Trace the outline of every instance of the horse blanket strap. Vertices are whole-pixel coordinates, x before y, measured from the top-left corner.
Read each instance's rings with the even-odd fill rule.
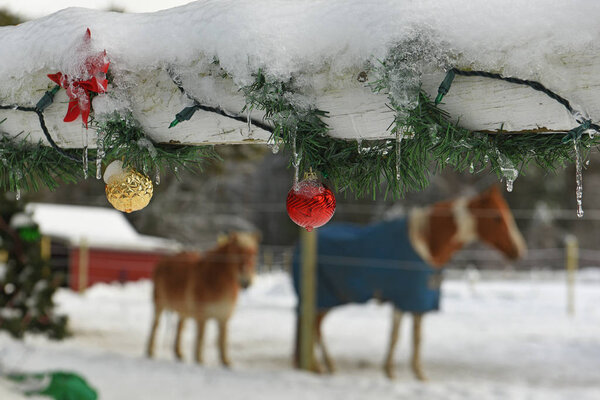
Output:
[[[409,312],[425,312],[439,309],[441,270],[432,268],[421,259],[412,247],[409,240],[407,219],[403,218],[370,225],[365,227],[351,224],[330,224],[318,230],[317,279],[317,308],[323,310],[351,302],[365,302],[372,298],[391,302],[399,309]],[[295,291],[299,294],[300,264],[298,247],[294,253],[293,274]]]

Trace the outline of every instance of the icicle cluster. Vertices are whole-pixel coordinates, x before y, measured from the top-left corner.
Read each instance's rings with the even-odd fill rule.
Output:
[[[582,205],[583,187],[582,166],[581,155],[578,140],[574,138],[573,142],[576,159],[576,191],[577,213],[577,217],[581,218],[584,214]]]

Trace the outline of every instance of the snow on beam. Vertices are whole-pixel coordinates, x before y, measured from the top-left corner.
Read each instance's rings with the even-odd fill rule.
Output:
[[[368,84],[377,79],[375,70],[368,71],[368,82],[357,82],[357,73],[376,65],[399,43],[423,42],[422,54],[448,54],[449,64],[460,68],[485,70],[538,81],[572,102],[576,109],[588,114],[595,121],[600,120],[600,58],[597,47],[598,32],[578,22],[582,14],[587,18],[600,17],[600,8],[588,2],[577,8],[566,5],[547,8],[542,0],[534,0],[522,5],[519,15],[489,11],[505,9],[505,0],[491,0],[478,5],[466,0],[424,3],[380,1],[374,5],[360,0],[280,2],[275,8],[269,0],[201,1],[161,12],[144,14],[121,14],[73,8],[15,27],[0,28],[0,103],[33,106],[49,86],[48,73],[77,71],[82,65],[77,50],[86,27],[91,29],[91,51],[105,50],[111,62],[109,71],[114,79],[108,93],[95,97],[93,104],[97,118],[116,109],[131,112],[154,141],[200,144],[265,142],[271,133],[243,121],[245,100],[239,88],[252,82],[252,74],[260,69],[269,77],[285,81],[293,77],[315,106],[327,112],[331,136],[344,139],[377,139],[390,137],[388,128],[394,119],[386,94],[374,94]],[[490,79],[457,76],[441,107],[463,126],[473,131],[538,132],[567,131],[578,124],[560,104],[530,88]],[[83,143],[81,122],[62,123],[68,105],[63,89],[44,113],[52,138],[62,147],[81,147]],[[1,132],[44,141],[36,114],[0,109]],[[201,103],[238,118],[199,109],[191,119],[167,129],[175,114],[193,103],[174,83],[168,69],[182,73],[181,81],[187,92]],[[423,70],[422,87],[433,99],[444,76],[441,68],[442,62],[413,67]],[[250,118],[261,122],[263,115],[255,109]],[[224,74],[212,74],[215,59]]]

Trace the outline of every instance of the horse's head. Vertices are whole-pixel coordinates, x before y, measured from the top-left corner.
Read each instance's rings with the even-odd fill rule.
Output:
[[[252,283],[254,276],[260,235],[255,233],[241,232],[233,232],[223,239],[218,239],[227,247],[229,254],[233,256],[234,264],[235,263],[238,282],[242,288],[247,288]]]
[[[505,200],[496,185],[491,188],[471,199],[468,203],[468,207],[476,222],[476,229],[478,238],[482,241],[494,247],[511,259],[516,259],[524,255],[526,251],[526,244],[520,232],[517,227],[512,214]]]

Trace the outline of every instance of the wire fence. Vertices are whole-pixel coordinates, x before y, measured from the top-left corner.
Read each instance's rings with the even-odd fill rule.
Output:
[[[512,262],[505,259],[494,250],[486,249],[468,249],[457,252],[445,268],[456,269],[474,268],[492,270],[502,270],[563,269],[567,257],[566,248],[549,248],[529,249],[524,259]],[[294,246],[262,246],[257,266],[257,273],[267,273],[275,271],[291,272],[294,250]],[[375,268],[413,270],[420,267],[414,265],[414,263],[401,260],[389,260],[373,257],[349,257],[341,255],[335,256],[320,257],[320,260],[337,266],[354,267],[369,266]],[[579,249],[579,264],[583,267],[600,267],[600,250],[590,249]]]

